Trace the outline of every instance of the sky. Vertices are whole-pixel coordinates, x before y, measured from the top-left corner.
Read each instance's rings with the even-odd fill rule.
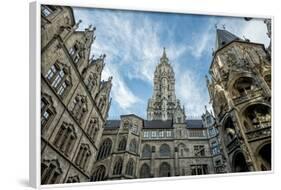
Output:
[[[105,65],[102,75],[102,80],[106,80],[113,75],[113,84],[111,92],[112,101],[109,113],[108,119],[120,119],[120,115],[129,114],[135,114],[146,119],[147,100],[152,96],[153,90],[153,74],[165,47],[167,55],[174,70],[176,83],[176,96],[185,107],[186,114],[187,118],[199,118],[205,110],[205,104],[210,110],[209,96],[206,84],[205,76],[208,72],[212,59],[212,52],[215,47],[216,33],[216,27],[221,28],[225,25],[225,29],[243,39],[245,37],[253,42],[264,44],[267,48],[269,42],[266,25],[263,23],[263,19],[253,19],[245,22],[244,18],[234,17],[225,17],[202,15],[182,14],[136,11],[100,9],[88,8],[74,8],[75,21],[82,20],[78,30],[83,30],[90,25],[96,27],[95,35],[96,37],[91,49],[91,54],[97,57],[102,54],[106,54]]]

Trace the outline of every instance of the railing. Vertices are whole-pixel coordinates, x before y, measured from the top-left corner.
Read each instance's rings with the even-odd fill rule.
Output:
[[[253,90],[247,91],[245,95],[241,95],[238,97],[233,98],[233,101],[235,105],[243,103],[243,102],[256,97],[261,96],[263,92],[262,93],[262,89],[256,89],[258,90]]]
[[[246,135],[249,141],[253,141],[261,138],[270,137],[271,135],[271,124],[270,122],[265,125],[264,123],[259,125],[259,127],[257,127],[254,129],[246,132]]]

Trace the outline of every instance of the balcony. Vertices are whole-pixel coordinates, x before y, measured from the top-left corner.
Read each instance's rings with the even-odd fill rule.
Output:
[[[239,95],[241,96],[235,97],[233,99],[233,103],[236,105],[243,103],[246,101],[251,100],[249,99],[255,98],[261,96],[262,96],[263,91],[261,90],[263,89],[258,89],[254,90],[250,90],[246,91],[242,94]]]
[[[267,122],[265,123],[261,123],[257,125],[255,125],[255,128],[246,132],[246,135],[248,139],[248,141],[255,141],[263,138],[267,138],[271,137],[271,122]]]

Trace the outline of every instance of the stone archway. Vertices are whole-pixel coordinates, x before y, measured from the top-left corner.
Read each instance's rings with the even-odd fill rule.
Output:
[[[242,152],[238,152],[233,156],[232,165],[232,171],[235,172],[248,172],[249,170],[248,166],[246,162],[246,160]]]
[[[257,158],[259,165],[261,171],[266,171],[271,170],[271,143],[266,143],[268,144],[264,144],[258,151],[258,155],[257,153],[258,159]]]

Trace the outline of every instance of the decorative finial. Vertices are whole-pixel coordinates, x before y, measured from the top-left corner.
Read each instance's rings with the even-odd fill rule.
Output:
[[[91,60],[94,60],[95,55],[94,54],[91,56]]]
[[[224,30],[226,29],[225,24],[223,24],[222,27]]]
[[[246,42],[250,42],[250,40],[243,35],[243,37]]]
[[[89,31],[92,27],[92,24],[91,23],[88,27]]]
[[[217,23],[214,25],[216,30],[218,28],[218,24]]]
[[[205,75],[205,78],[208,85],[209,83],[209,79],[207,75]]]
[[[83,20],[79,20],[74,26],[74,29],[77,29],[82,21]]]
[[[166,57],[166,48],[164,46],[163,51],[163,57]]]

